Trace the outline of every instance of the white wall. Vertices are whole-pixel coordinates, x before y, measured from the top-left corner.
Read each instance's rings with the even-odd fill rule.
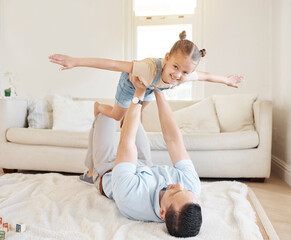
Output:
[[[253,93],[257,93],[260,98],[271,99],[271,55],[271,0],[201,0],[204,9],[203,13],[204,17],[203,22],[203,45],[202,47],[206,49],[207,53],[205,57],[205,70],[211,72],[226,75],[237,74],[245,76],[245,81],[239,89],[230,88],[220,84],[205,83],[205,96],[210,96],[214,94]]]
[[[0,0],[0,28],[1,32],[0,53],[0,72],[15,72],[18,76],[17,88],[20,96],[42,97],[56,93],[61,94],[68,94],[78,97],[100,97],[113,98],[119,74],[100,70],[82,68],[59,72],[57,66],[50,63],[47,58],[51,53],[59,52],[75,56],[100,57],[119,59],[124,59],[124,28],[123,1],[119,0],[20,0]],[[235,73],[245,75],[245,82],[238,90],[217,84],[205,83],[205,96],[216,94],[241,93],[258,93],[260,98],[273,100],[273,120],[274,124],[273,157],[277,167],[281,169],[281,174],[289,174],[291,182],[291,125],[290,117],[291,91],[290,77],[291,73],[291,50],[290,46],[291,38],[291,0],[198,0],[199,5],[197,10],[202,17],[201,28],[202,47],[208,51],[200,66],[203,70],[226,75]]]
[[[272,58],[273,66],[273,73],[272,75],[273,83],[273,146],[272,152],[273,156],[273,169],[279,173],[289,184],[291,187],[291,44],[291,0],[273,0],[272,12],[273,16],[273,23],[272,27],[273,31],[273,44],[272,42],[273,54]]]
[[[119,74],[100,70],[82,68],[59,72],[58,67],[49,62],[47,57],[53,53],[62,53],[74,56],[85,57],[101,57],[119,59],[123,59],[123,42],[122,1],[118,0],[109,0],[105,1],[99,0],[18,0],[1,1],[1,47],[0,68],[1,72],[13,72],[18,75],[17,84],[19,96],[30,96],[41,97],[55,93],[83,97],[87,96],[92,97],[114,97],[116,85],[118,80]]]
[[[81,1],[75,0],[1,0],[1,30],[2,34],[1,43],[0,72],[15,72],[18,76],[17,88],[20,96],[31,96],[42,97],[52,93],[67,94],[80,97],[114,97],[116,85],[119,77],[119,73],[90,69],[76,69],[60,72],[56,66],[48,62],[47,56],[53,53],[58,52],[81,57],[103,57],[117,59],[123,59],[124,24],[123,7],[123,1],[119,0],[85,0]],[[203,70],[225,75],[234,74],[240,74],[245,76],[246,82],[238,89],[229,88],[224,85],[205,83],[205,96],[217,94],[244,92],[256,92],[261,97],[271,99],[271,66],[270,61],[271,29],[270,0],[219,0],[198,0],[198,4],[197,13],[203,16],[201,33],[203,46],[207,51],[206,58],[200,63]]]

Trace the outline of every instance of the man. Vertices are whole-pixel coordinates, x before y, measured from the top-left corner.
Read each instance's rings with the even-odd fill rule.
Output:
[[[142,102],[145,92],[145,87],[136,77],[131,80],[136,88],[133,100],[126,114],[121,132],[119,143],[117,148],[116,132],[114,120],[101,114],[97,115],[90,132],[90,139],[88,151],[85,164],[90,170],[79,178],[87,183],[94,183],[103,195],[115,201],[117,206],[122,214],[132,220],[163,222],[164,220],[170,234],[177,237],[189,237],[196,236],[199,232],[202,221],[201,209],[196,198],[200,195],[200,181],[192,162],[185,148],[181,134],[175,121],[171,110],[162,92],[155,91],[155,93],[163,135],[173,166],[152,166],[150,158],[150,147],[145,133],[140,121]]]

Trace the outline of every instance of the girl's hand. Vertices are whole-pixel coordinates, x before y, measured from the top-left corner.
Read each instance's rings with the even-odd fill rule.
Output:
[[[227,77],[226,81],[226,85],[231,87],[238,88],[238,84],[244,81],[243,80],[244,77],[239,75],[231,75]]]
[[[58,54],[54,54],[50,56],[49,55],[50,62],[58,64],[64,66],[59,69],[61,70],[65,70],[73,68],[77,65],[76,64],[75,58],[66,55]]]

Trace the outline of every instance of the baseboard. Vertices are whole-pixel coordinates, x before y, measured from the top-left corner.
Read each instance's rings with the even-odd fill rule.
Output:
[[[283,180],[290,186],[291,186],[291,165],[289,165],[282,160],[277,157],[273,155],[272,156],[272,171],[273,171]]]

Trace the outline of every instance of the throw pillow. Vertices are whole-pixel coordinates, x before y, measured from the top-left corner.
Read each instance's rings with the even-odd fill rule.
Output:
[[[75,101],[71,98],[55,95],[53,102],[53,129],[56,130],[80,131],[89,131],[91,127],[94,120],[94,101]]]
[[[236,94],[232,95],[216,95],[212,97],[214,101],[218,118],[220,124],[220,128],[222,132],[228,132],[243,131],[254,130],[253,104],[257,97],[255,94]]]
[[[39,99],[32,99],[28,101],[28,116],[27,118],[28,122],[28,126],[29,128],[42,129],[51,129],[53,125],[52,106],[51,102],[49,100]]]
[[[207,98],[197,103],[174,112],[174,116],[180,129],[182,133],[219,133],[220,131],[219,125],[215,110],[214,105],[211,98]]]

